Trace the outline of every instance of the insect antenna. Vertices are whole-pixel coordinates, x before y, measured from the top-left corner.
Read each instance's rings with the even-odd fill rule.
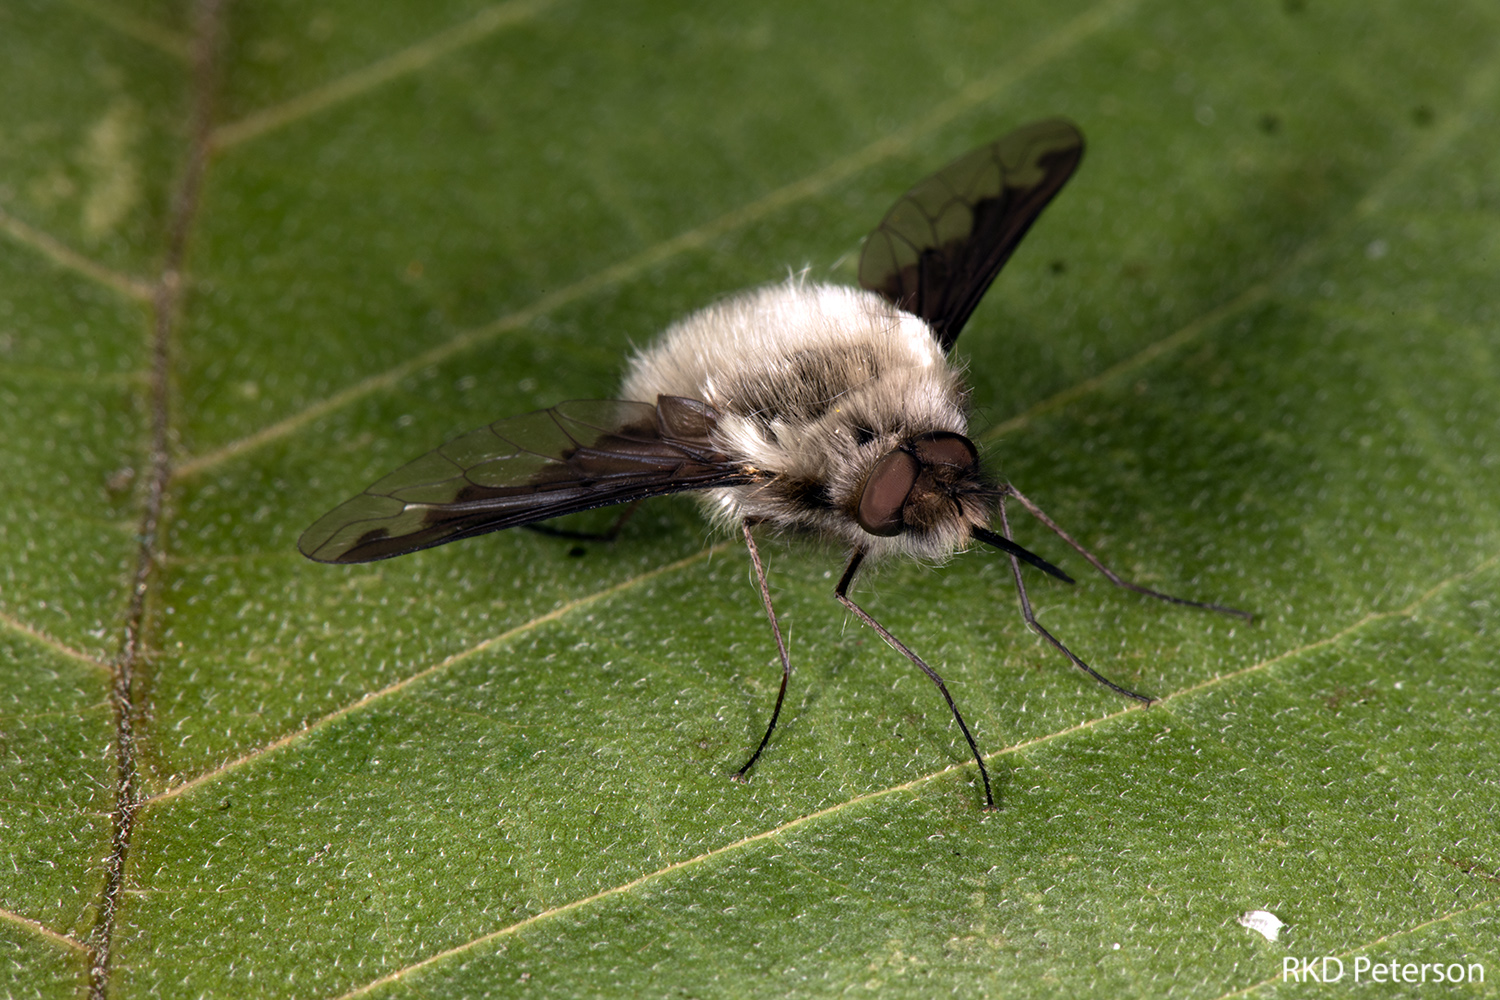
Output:
[[[1170,603],[1208,610],[1240,618],[1246,621],[1254,621],[1253,615],[1245,611],[1225,606],[1186,599],[1152,590],[1119,577],[1091,552],[1070,536],[1033,502],[1012,487],[1006,485],[1001,500],[1002,521],[1004,519],[1003,500],[1005,495],[1013,497],[1026,508],[1028,512],[1085,558],[1114,585]]]
[[[891,647],[905,656],[926,674],[937,687],[945,699],[969,746],[983,781],[985,797],[985,809],[989,811],[995,808],[990,781],[981,753],[942,678],[917,655],[897,639],[863,609],[847,596],[847,592],[865,556],[864,550],[855,549],[835,591],[836,599],[875,631]]]

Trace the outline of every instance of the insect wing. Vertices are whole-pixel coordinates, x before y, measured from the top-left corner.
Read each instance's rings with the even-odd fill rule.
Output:
[[[299,550],[319,562],[354,563],[384,559],[490,531],[661,494],[748,482],[755,478],[746,467],[718,449],[711,439],[719,414],[706,403],[677,397],[660,397],[657,404],[622,401],[577,401],[496,422],[463,435],[390,474],[315,522],[299,539]]]
[[[929,322],[945,351],[951,349],[969,316],[1035,219],[1071,176],[1083,156],[1083,135],[1068,121],[1052,119],[1030,124],[960,158],[905,192],[866,240],[858,272],[861,285]]]

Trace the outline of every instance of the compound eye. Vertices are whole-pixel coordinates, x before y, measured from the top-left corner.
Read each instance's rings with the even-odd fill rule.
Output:
[[[866,532],[879,536],[895,536],[903,530],[902,509],[921,469],[919,461],[906,451],[894,450],[881,457],[867,479],[857,508],[857,521]]]
[[[940,465],[951,466],[972,472],[978,465],[977,451],[971,441],[965,437],[951,432],[933,432],[912,439],[909,443],[911,450],[923,465]]]

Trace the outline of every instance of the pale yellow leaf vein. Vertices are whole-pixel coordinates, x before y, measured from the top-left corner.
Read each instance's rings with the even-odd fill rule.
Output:
[[[1039,417],[1072,404],[1133,373],[1147,367],[1156,360],[1199,338],[1204,332],[1226,319],[1263,300],[1269,295],[1273,281],[1269,279],[1251,285],[1230,300],[1201,314],[1177,330],[1099,373],[1084,379],[1039,401],[1020,413],[990,428],[979,439],[987,443],[1023,428]]]
[[[1414,617],[1421,608],[1449,588],[1481,574],[1494,567],[1500,560],[1500,552],[1467,569],[1453,574],[1436,583],[1402,608],[1383,612],[1371,612],[1342,629],[1323,638],[1285,651],[1260,663],[1215,677],[1177,691],[1161,700],[1174,700],[1229,680],[1270,668],[1277,664],[1338,643],[1356,632],[1381,621]]]
[[[1189,696],[1253,674],[1262,673],[1278,664],[1339,643],[1360,631],[1382,621],[1412,617],[1426,604],[1450,587],[1480,574],[1500,563],[1500,552],[1469,568],[1442,579],[1401,609],[1369,613],[1328,636],[1283,651],[1267,659],[1236,670],[1216,675],[1156,699],[1153,706],[1167,706]],[[997,755],[1015,752],[1080,731],[1087,730],[1133,711],[1147,711],[1147,706],[1131,705],[1116,711],[1072,726],[1003,748]],[[961,769],[965,764],[954,764],[945,770]],[[935,777],[945,772],[936,772],[930,777]]]
[[[514,0],[483,9],[468,20],[369,65],[277,105],[253,113],[238,121],[217,127],[211,137],[211,146],[218,151],[229,148],[356,98],[382,85],[425,68],[443,56],[483,40],[503,28],[535,18],[554,4],[556,0]]]
[[[0,613],[0,628],[10,631],[50,651],[100,671],[107,676],[112,676],[112,670],[107,663],[71,647],[57,639],[7,614]]]
[[[1249,286],[1228,301],[1208,310],[1172,333],[1097,374],[1065,388],[986,431],[981,440],[989,442],[1024,427],[1038,417],[1071,404],[1150,365],[1154,361],[1198,339],[1211,328],[1269,298],[1276,285],[1313,263],[1360,223],[1380,210],[1392,193],[1475,123],[1475,106],[1496,87],[1498,66],[1491,64],[1471,77],[1462,106],[1464,112],[1452,115],[1375,182],[1344,218],[1301,248],[1264,279]]]
[[[969,764],[964,761],[901,784],[878,789],[788,821],[776,827],[740,839],[645,874],[630,881],[534,914],[523,920],[432,955],[344,994],[337,1000],[351,1000],[438,963],[471,952],[491,942],[506,938],[541,922],[629,892],[644,885],[761,842],[774,839],[786,833],[858,805],[915,790],[951,772],[965,770]],[[1335,643],[1379,620],[1412,615],[1421,606],[1448,587],[1488,569],[1500,561],[1500,552],[1475,566],[1439,581],[1401,610],[1367,615],[1331,636],[1300,646],[1248,667],[1217,676],[1163,697],[1160,702],[1169,702],[1270,667],[1289,658]],[[1040,737],[1016,743],[985,757],[991,760],[1100,726],[1129,712],[1150,710],[1135,705]]]
[[[54,931],[40,922],[0,908],[0,920],[16,925],[50,942],[87,955],[89,951],[86,945],[71,936]]]
[[[725,235],[780,210],[817,195],[884,160],[914,148],[918,141],[996,96],[1017,81],[1118,19],[1136,0],[1111,0],[1080,16],[1045,41],[999,71],[974,82],[932,108],[919,119],[806,176],[713,219],[549,293],[521,309],[461,333],[439,345],[381,373],[375,374],[241,439],[180,464],[176,473],[183,478],[285,437],[315,421],[373,393],[394,387],[403,379],[581,299],[630,280],[687,251],[703,248]]]
[[[52,236],[14,217],[0,208],[0,231],[16,242],[35,251],[55,264],[84,276],[129,298],[142,302],[150,302],[155,290],[154,285],[142,279],[115,271],[96,262],[67,246]]]
[[[273,752],[303,740],[311,734],[352,713],[398,693],[418,682],[583,608],[593,605],[656,578],[676,572],[709,558],[729,546],[730,542],[722,542],[687,557],[636,575],[613,585],[575,599],[458,652],[432,665],[370,693],[276,740],[193,778],[145,799],[144,806],[157,804],[207,783],[254,762]]]
[[[337,1000],[346,1000],[365,995],[380,987],[400,980],[434,964],[468,953],[488,943],[514,935],[546,920],[561,916],[592,904],[618,896],[682,870],[693,868],[724,855],[777,837],[827,816],[864,802],[885,797],[899,791],[906,790],[928,780],[930,776],[924,776],[904,785],[878,790],[794,819],[780,825],[653,871],[630,881],[540,912],[515,923],[441,952],[342,994]]]
[[[191,57],[191,40],[186,34],[178,32],[125,10],[122,4],[100,2],[96,0],[68,0],[70,5],[90,15],[123,35],[151,46],[183,62],[188,62]]]

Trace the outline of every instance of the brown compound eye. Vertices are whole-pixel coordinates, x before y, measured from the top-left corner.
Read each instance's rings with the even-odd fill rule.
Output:
[[[977,451],[971,441],[962,435],[939,431],[913,438],[908,445],[912,452],[922,464],[927,466],[940,465],[951,466],[972,472],[978,465]]]
[[[894,450],[881,457],[867,479],[858,504],[857,521],[864,530],[873,535],[892,536],[899,534],[903,528],[902,509],[922,467],[918,460],[906,451]]]

